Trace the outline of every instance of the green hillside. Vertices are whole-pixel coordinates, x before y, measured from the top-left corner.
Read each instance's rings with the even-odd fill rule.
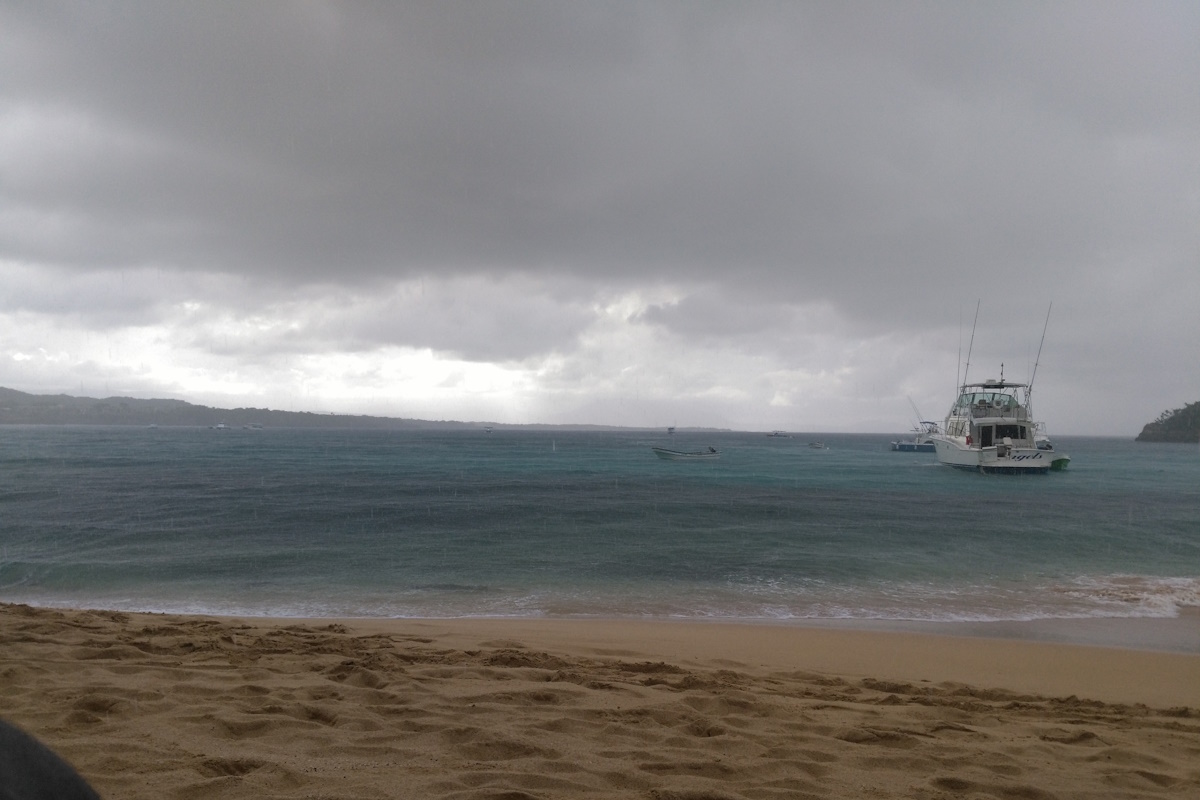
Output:
[[[1146,425],[1135,440],[1144,442],[1164,442],[1195,443],[1200,442],[1200,400],[1178,409],[1164,411],[1156,420]]]
[[[283,411],[264,408],[216,408],[170,399],[141,399],[119,396],[100,399],[65,395],[35,395],[0,386],[0,425],[101,425],[211,427],[223,424],[227,427],[320,428],[391,430],[478,430],[485,427],[558,430],[622,430],[616,426],[584,424],[549,425],[545,424],[528,424],[518,425],[476,421],[428,420],[343,414]],[[687,428],[687,430],[717,430],[709,428]]]
[[[276,427],[405,429],[440,427],[467,427],[467,422],[431,422],[409,419],[303,412],[280,411],[261,408],[220,409],[170,399],[139,399],[127,397],[111,397],[100,399],[62,395],[36,395],[0,387],[0,424],[57,424],[165,426],[214,426],[220,424],[238,428],[249,425]]]

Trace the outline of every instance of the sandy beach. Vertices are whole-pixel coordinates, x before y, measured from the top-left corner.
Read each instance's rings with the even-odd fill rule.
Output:
[[[105,798],[540,798],[615,797],[702,800],[737,798],[1105,798],[1200,796],[1200,656],[1001,639],[783,626],[560,620],[263,620],[49,610],[3,604],[0,608],[0,716],[32,733],[72,763]]]

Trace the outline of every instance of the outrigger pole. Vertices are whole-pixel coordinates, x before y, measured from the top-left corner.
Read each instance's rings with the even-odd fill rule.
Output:
[[[916,419],[918,423],[917,430],[919,430],[923,427],[924,418],[912,399],[911,396],[906,396],[916,416]]]
[[[1052,306],[1052,301],[1048,308],[1042,336],[1032,374],[1026,392],[1027,398],[1031,393],[1038,366],[1040,362],[1040,356],[1046,333],[1048,327],[1048,323]]]
[[[962,381],[959,387],[956,387],[956,392],[960,391],[965,384],[969,373],[970,360],[973,349],[973,341],[977,324],[979,310],[981,301],[977,299],[977,306],[970,340],[966,365],[962,377]]]
[[[962,320],[961,305],[960,307],[959,331],[958,344],[958,353],[956,367],[956,384],[954,388],[954,395],[957,399],[958,394],[961,389],[961,377],[962,363],[961,344]]]

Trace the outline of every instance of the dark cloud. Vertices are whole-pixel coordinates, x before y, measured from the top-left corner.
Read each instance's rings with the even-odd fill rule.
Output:
[[[791,292],[845,292],[845,280],[887,269],[941,276],[958,257],[1024,271],[1032,255],[1074,250],[1082,233],[1106,240],[1112,216],[1146,207],[1121,197],[1138,186],[1145,154],[1126,149],[1127,170],[1114,163],[1124,137],[1146,131],[1194,139],[1195,93],[1149,85],[1179,63],[1156,50],[1162,33],[1169,55],[1181,37],[1162,20],[1143,27],[1141,45],[1117,38],[1127,6],[1085,23],[1055,8],[966,10],[952,5],[895,6],[876,10],[748,3],[725,11],[670,3],[640,10],[610,4],[258,4],[245,8],[166,3],[143,7],[73,3],[18,26],[34,32],[40,51],[9,85],[10,100],[74,111],[83,145],[59,183],[38,177],[30,205],[73,205],[98,228],[132,222],[133,235],[111,245],[112,258],[198,269],[264,270],[307,281],[329,275],[518,269],[636,274],[644,269],[720,280],[730,267]],[[42,256],[78,262],[86,258],[70,241],[43,242]],[[1126,56],[1117,70],[1108,46]]]
[[[1197,295],[1200,123],[1200,9],[1189,3],[839,5],[823,3],[430,2],[400,3],[5,3],[0,17],[0,261],[42,276],[5,303],[49,315],[81,306],[96,324],[155,324],[185,301],[212,312],[222,353],[415,347],[471,361],[513,362],[582,352],[607,303],[622,294],[645,301],[623,319],[707,348],[770,356],[793,368],[815,353],[807,338],[817,319],[839,337],[890,340],[947,333],[978,297],[984,304],[980,338],[1002,348],[1035,337],[1051,298],[1063,316],[1062,337],[1079,336],[1069,364],[1095,363],[1094,352],[1137,351],[1153,308],[1175,333],[1200,334],[1175,299]],[[297,325],[231,342],[227,329],[287,314]],[[110,276],[137,272],[157,279],[114,293]],[[69,273],[76,289],[34,285]],[[1145,363],[1132,356],[1124,369],[1144,380]],[[408,293],[424,279],[429,293],[419,304]]]

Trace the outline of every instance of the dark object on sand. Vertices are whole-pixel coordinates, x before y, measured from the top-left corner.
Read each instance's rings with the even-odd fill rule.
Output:
[[[100,800],[99,796],[70,765],[34,738],[0,719],[0,800]]]

